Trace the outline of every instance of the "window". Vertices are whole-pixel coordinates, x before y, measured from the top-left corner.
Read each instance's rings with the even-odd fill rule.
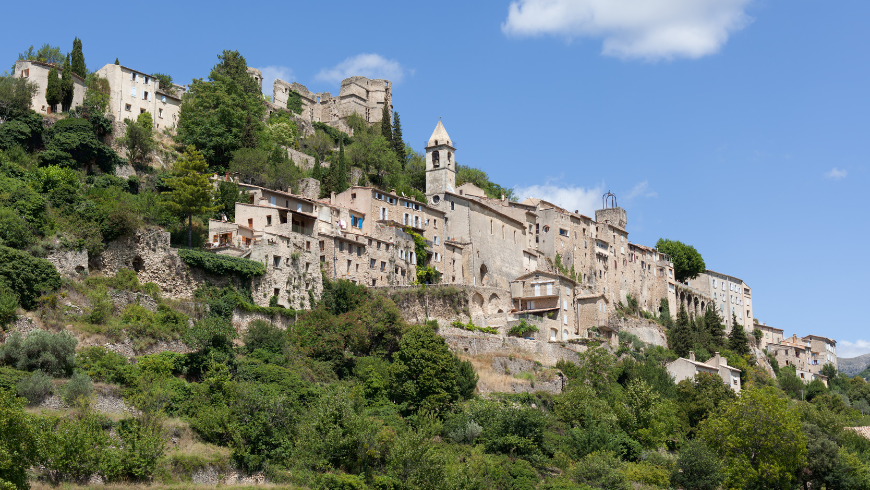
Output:
[[[318,244],[319,248],[319,251],[323,252],[325,249],[325,243],[322,239]]]
[[[146,76],[145,77],[144,84],[147,85],[151,84],[150,83],[150,77]]]
[[[273,257],[273,267],[280,267],[281,257],[276,255],[274,256]]]
[[[339,251],[343,252],[344,250],[344,242],[339,242]]]
[[[147,91],[143,91],[143,100],[150,100],[149,97],[149,92]]]
[[[310,252],[311,250],[311,243],[310,241],[306,241],[306,250]]]
[[[552,295],[553,293],[553,283],[547,283],[546,285],[547,295]]]
[[[325,255],[321,255],[320,257],[320,261],[321,263],[325,263],[326,261],[326,257]]]
[[[566,312],[568,308],[568,302],[567,300],[563,300],[563,308]]]
[[[136,82],[137,80],[137,74],[131,72],[131,81]]]
[[[541,295],[541,291],[540,284],[535,284],[534,287],[534,296],[539,296]]]
[[[144,114],[146,111],[146,109],[142,108],[140,108],[140,114]]]
[[[272,216],[267,216],[267,226],[271,226],[272,222]]]
[[[125,104],[125,110],[129,112],[132,109],[131,104]]]
[[[351,269],[352,262],[351,260],[347,260],[347,267],[346,271],[349,275],[349,273]]]
[[[352,227],[360,229],[362,229],[363,225],[363,218],[354,216],[352,214],[351,219],[352,223]]]
[[[434,236],[434,241],[435,245],[439,245],[439,238],[438,236]]]
[[[29,69],[24,69],[22,72],[22,78],[29,78]]]
[[[371,246],[372,244],[372,240],[370,237],[367,242],[368,246]]]
[[[137,93],[136,92],[136,87],[131,87],[131,96],[136,97]]]
[[[376,265],[376,259],[370,259],[370,269],[375,269]]]
[[[385,271],[386,263],[387,262],[381,261],[380,268],[380,269],[382,272]]]
[[[158,117],[161,118],[163,117],[163,110],[162,108],[158,108]]]
[[[454,201],[450,201],[451,209],[452,210],[456,209],[455,208],[455,203]]]
[[[562,236],[569,236],[569,234],[567,230],[559,228],[559,235]]]
[[[166,97],[167,96],[163,95],[161,97],[161,102],[166,103]]]

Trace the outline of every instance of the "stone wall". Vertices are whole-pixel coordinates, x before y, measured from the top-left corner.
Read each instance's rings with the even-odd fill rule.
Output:
[[[470,356],[489,355],[506,356],[514,355],[532,358],[546,366],[554,366],[560,360],[577,363],[577,353],[586,351],[586,347],[578,344],[551,342],[546,342],[474,332],[448,327],[440,327],[438,333],[444,338],[451,350],[459,354],[464,354]]]
[[[308,199],[315,200],[319,199],[321,184],[317,179],[311,178],[303,178],[298,181],[299,194]]]
[[[62,276],[71,277],[77,277],[82,273],[88,271],[88,254],[86,250],[76,251],[64,251],[56,250],[49,253],[46,259],[51,262]]]
[[[247,330],[251,323],[257,320],[262,320],[271,323],[277,327],[285,330],[295,323],[295,319],[289,318],[280,314],[271,315],[255,312],[244,311],[237,308],[234,310],[231,322],[241,336]]]
[[[625,318],[611,317],[608,321],[608,327],[612,330],[618,332],[626,332],[635,335],[648,344],[659,346],[667,348],[667,339],[664,327],[650,320],[635,318]]]
[[[297,150],[289,148],[287,148],[288,157],[294,161],[295,165],[306,170],[313,168],[315,164],[315,158]]]

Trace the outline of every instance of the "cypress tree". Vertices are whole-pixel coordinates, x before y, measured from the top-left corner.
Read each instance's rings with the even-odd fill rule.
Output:
[[[119,65],[119,60],[117,57],[114,63],[115,65]]]
[[[63,65],[63,70],[61,76],[61,90],[62,98],[61,105],[64,112],[69,111],[71,105],[73,100],[74,92],[74,83],[72,77],[71,58],[68,53]]]
[[[724,347],[726,338],[724,328],[722,324],[722,319],[717,309],[714,304],[709,304],[705,312],[704,319],[705,326],[710,340],[710,343],[718,348]]]
[[[693,348],[694,342],[692,329],[689,317],[684,305],[682,303],[676,319],[675,326],[669,332],[669,346],[678,356],[683,357],[687,356],[690,350]]]
[[[385,100],[382,112],[381,127],[381,133],[384,137],[390,144],[391,148],[393,143],[393,137],[391,121],[391,114],[387,104]]]
[[[319,156],[315,155],[315,162],[314,166],[312,170],[312,178],[313,178],[321,182],[323,177],[322,172],[322,168]]]
[[[748,346],[748,340],[746,336],[742,325],[737,321],[736,314],[732,313],[732,329],[728,338],[728,349],[742,356],[750,353],[750,350]]]
[[[392,137],[394,151],[404,171],[406,164],[406,158],[405,145],[403,139],[400,120],[398,112],[394,112],[393,119],[393,124]]]
[[[342,192],[348,188],[348,180],[344,149],[344,141],[343,138],[340,142],[338,161],[333,163],[331,168],[332,180],[332,190],[337,193]]]
[[[85,79],[87,72],[85,61],[82,48],[82,41],[76,37],[73,43],[73,47],[71,56],[72,66],[72,72]]]
[[[58,76],[56,67],[49,70],[45,96],[46,101],[53,111],[56,110],[56,105],[60,103],[63,97],[61,85],[61,81]]]

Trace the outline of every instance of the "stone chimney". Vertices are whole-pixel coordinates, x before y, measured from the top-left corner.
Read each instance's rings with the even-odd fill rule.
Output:
[[[694,351],[690,351],[689,354],[689,360],[691,361],[695,361],[695,353]]]

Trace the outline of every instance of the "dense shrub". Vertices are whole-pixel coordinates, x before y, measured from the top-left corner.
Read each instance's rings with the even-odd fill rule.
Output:
[[[125,378],[125,372],[128,365],[127,359],[123,356],[115,352],[110,351],[101,346],[92,346],[84,349],[76,355],[76,367],[82,370],[92,379],[103,382],[112,383],[122,383]]]
[[[672,483],[687,490],[714,490],[719,488],[724,478],[720,461],[715,453],[709,449],[703,441],[695,439],[681,448],[679,455],[671,476]]]
[[[110,480],[126,481],[149,481],[154,473],[158,462],[163,455],[166,443],[166,439],[160,419],[147,416],[122,420],[116,427],[116,431],[121,443],[113,453],[108,469]]]
[[[193,250],[182,249],[178,251],[179,256],[188,266],[200,268],[210,273],[220,276],[236,276],[248,281],[253,277],[265,274],[265,266],[260,262],[247,259]]]
[[[75,418],[49,417],[42,417],[35,420],[37,424],[38,443],[42,449],[34,464],[42,465],[49,481],[56,484],[63,482],[85,483],[94,475],[108,476],[112,454],[110,447],[115,443],[105,430],[106,419],[91,412],[86,412],[83,416]]]
[[[243,338],[246,352],[251,353],[257,349],[262,349],[268,352],[281,354],[287,342],[287,337],[285,331],[263,320],[256,320],[249,325],[248,329]]]
[[[24,371],[42,370],[48,374],[58,377],[70,375],[75,364],[75,347],[78,341],[67,332],[54,333],[36,329],[23,338],[19,332],[14,333],[0,349],[0,364],[11,366]]]
[[[22,400],[16,398],[11,391],[0,389],[0,456],[0,488],[25,490],[29,487],[27,471],[32,466],[38,452],[37,435],[24,410]]]
[[[65,402],[70,405],[76,404],[90,397],[93,393],[93,383],[88,375],[80,372],[75,372],[68,382],[61,387],[60,392]]]
[[[26,399],[32,405],[38,405],[46,398],[52,395],[54,388],[51,377],[40,371],[36,371],[29,376],[20,380],[17,384],[16,389],[18,395]]]
[[[592,488],[611,490],[632,490],[632,486],[627,480],[622,471],[622,463],[613,453],[605,452],[596,452],[588,455],[576,464],[570,473],[570,478],[578,483],[587,485]]]
[[[61,284],[60,276],[55,267],[47,260],[33,257],[25,252],[0,245],[0,283],[4,284],[18,296],[20,305],[24,308],[30,310],[36,307],[36,300],[42,294],[59,288]]]

